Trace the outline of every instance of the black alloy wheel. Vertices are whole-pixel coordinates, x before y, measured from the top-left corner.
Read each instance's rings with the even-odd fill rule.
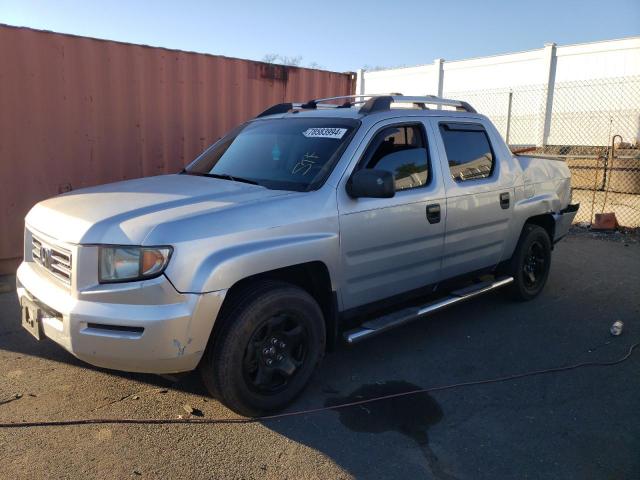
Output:
[[[544,279],[544,274],[547,267],[546,264],[546,257],[544,247],[540,241],[536,240],[530,244],[523,265],[524,276],[523,277],[525,285],[530,289],[536,289],[541,281]]]
[[[549,276],[551,259],[551,238],[545,229],[538,225],[532,224],[525,224],[518,243],[512,257],[503,273],[513,277],[513,282],[508,289],[516,300],[530,300],[536,297],[543,289]]]
[[[255,391],[263,393],[276,393],[284,389],[300,370],[303,366],[307,355],[309,336],[303,325],[295,315],[283,313],[268,319],[255,330],[248,343],[245,352],[243,366],[243,374],[248,386]]]
[[[309,292],[295,285],[275,280],[265,280],[248,284],[230,292],[219,318],[215,322],[213,332],[199,368],[204,383],[210,393],[234,411],[246,416],[262,415],[283,408],[296,398],[305,387],[323,356],[326,342],[326,328],[323,314],[319,305]]]

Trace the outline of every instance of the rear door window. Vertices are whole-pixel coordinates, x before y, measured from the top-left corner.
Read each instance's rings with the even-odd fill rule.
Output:
[[[464,182],[486,178],[491,176],[494,170],[495,158],[487,133],[482,125],[473,123],[446,122],[439,125],[440,132],[443,140],[452,179],[457,182]]]

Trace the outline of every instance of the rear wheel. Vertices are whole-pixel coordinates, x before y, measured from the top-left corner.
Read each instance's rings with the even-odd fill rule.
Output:
[[[531,224],[525,224],[524,228],[513,256],[508,267],[509,275],[513,276],[514,281],[510,288],[512,296],[519,300],[530,300],[536,297],[543,289],[548,278],[551,260],[551,241],[548,234],[544,228]]]
[[[244,288],[219,320],[216,327],[221,329],[208,347],[200,369],[204,382],[211,394],[237,413],[248,416],[255,416],[282,408],[292,401],[304,388],[323,355],[325,340],[325,329],[322,313],[316,301],[305,291],[295,286],[280,282],[265,282]]]

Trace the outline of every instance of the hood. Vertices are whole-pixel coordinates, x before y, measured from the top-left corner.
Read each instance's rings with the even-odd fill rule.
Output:
[[[79,244],[100,243],[123,244],[142,244],[150,232],[159,224],[199,214],[232,208],[236,206],[280,196],[291,195],[288,191],[272,190],[259,186],[205,177],[180,174],[151,177],[115,183],[73,191],[41,202],[32,208],[25,219],[27,227],[64,242]]]

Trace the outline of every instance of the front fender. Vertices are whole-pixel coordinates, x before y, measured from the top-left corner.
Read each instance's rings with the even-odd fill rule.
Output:
[[[247,277],[277,269],[308,262],[319,261],[324,263],[328,268],[332,283],[332,289],[337,287],[333,284],[335,277],[335,263],[338,256],[338,235],[331,233],[317,234],[293,235],[269,239],[264,239],[231,246],[213,252],[203,260],[196,270],[188,290],[190,292],[209,292],[231,288],[237,282]]]

